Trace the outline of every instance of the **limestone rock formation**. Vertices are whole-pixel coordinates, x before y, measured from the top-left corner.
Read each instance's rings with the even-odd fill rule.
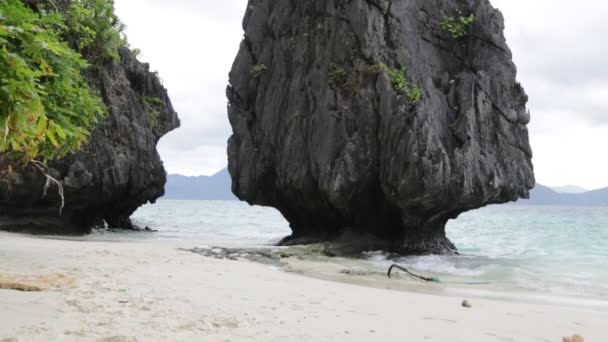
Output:
[[[134,228],[129,218],[136,209],[147,202],[153,202],[163,194],[167,175],[155,146],[162,136],[179,126],[179,120],[165,89],[157,75],[149,70],[149,65],[140,63],[128,48],[121,48],[120,53],[120,62],[108,63],[89,76],[89,82],[104,100],[108,112],[93,129],[87,145],[80,151],[50,164],[50,175],[63,183],[65,204],[60,215],[61,199],[55,185],[51,185],[43,197],[46,178],[33,167],[13,171],[10,180],[0,183],[0,229],[33,232],[78,234],[90,232],[92,227],[106,224],[111,227],[129,229]],[[7,168],[7,160],[0,160],[3,169]]]
[[[248,203],[276,207],[289,220],[293,234],[282,243],[335,239],[341,236],[365,236],[363,248],[383,248],[403,253],[455,253],[455,247],[445,236],[445,223],[463,212],[490,204],[509,202],[528,195],[535,183],[527,127],[531,117],[526,108],[527,96],[516,78],[516,69],[503,34],[503,15],[486,0],[321,0],[299,1],[249,0],[243,24],[245,35],[231,72],[227,94],[233,135],[228,142],[229,170],[233,180],[233,193]],[[472,23],[463,26],[462,35],[450,31],[445,18],[459,18],[475,15]]]

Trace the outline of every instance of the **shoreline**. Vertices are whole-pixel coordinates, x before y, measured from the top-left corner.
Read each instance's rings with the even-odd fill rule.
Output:
[[[0,233],[0,281],[20,282],[46,289],[41,292],[0,291],[0,341],[172,341],[203,338],[210,341],[280,341],[358,341],[403,339],[445,341],[561,341],[562,337],[578,334],[592,342],[606,337],[604,323],[608,318],[608,310],[581,305],[534,303],[508,299],[483,299],[484,289],[474,288],[481,296],[463,294],[449,284],[429,292],[426,284],[419,285],[401,278],[390,283],[375,274],[362,276],[336,272],[345,265],[323,261],[312,261],[291,256],[285,273],[275,265],[237,260],[224,260],[196,254],[179,248],[192,248],[189,243],[172,243],[148,241],[130,242],[111,242],[46,238]],[[460,305],[463,299],[469,300],[474,307],[465,309]],[[515,299],[521,299],[522,294],[515,293]]]
[[[233,258],[200,251],[225,250],[242,255],[238,260],[275,266],[285,273],[294,274],[316,279],[372,288],[452,297],[463,296],[472,298],[532,304],[542,304],[583,308],[592,308],[608,311],[608,298],[600,294],[591,294],[584,296],[572,294],[543,293],[543,291],[527,288],[488,282],[466,282],[464,277],[461,282],[443,279],[438,283],[426,283],[405,275],[400,271],[393,272],[393,279],[388,279],[385,271],[370,264],[369,260],[345,257],[332,257],[321,254],[324,248],[322,244],[287,246],[265,245],[244,246],[240,244],[226,245],[219,244],[207,245],[204,241],[190,240],[161,240],[141,238],[150,232],[142,231],[134,232],[127,238],[122,231],[112,232],[108,235],[35,235],[19,232],[0,231],[0,240],[4,237],[20,237],[26,239],[35,239],[51,241],[60,241],[84,243],[131,244],[170,248],[190,252],[217,259],[236,260]],[[267,257],[274,253],[276,257],[290,253],[291,258],[272,259]],[[258,255],[250,258],[242,256],[247,254]]]
[[[593,308],[608,312],[608,299],[600,296],[589,296],[583,297],[571,295],[548,294],[526,288],[480,282],[460,282],[454,281],[424,282],[410,277],[399,271],[393,272],[392,280],[388,278],[385,270],[365,268],[370,266],[369,261],[362,259],[339,257],[327,257],[320,254],[323,247],[319,245],[310,246],[276,247],[261,246],[257,247],[234,247],[230,248],[215,246],[193,248],[193,252],[208,257],[227,260],[234,259],[234,256],[227,256],[224,251],[228,250],[239,256],[237,260],[247,260],[264,264],[271,264],[288,273],[297,274],[316,279],[372,288],[449,297],[463,297],[529,304],[540,304],[562,306],[577,308]],[[289,257],[278,259],[281,255]]]

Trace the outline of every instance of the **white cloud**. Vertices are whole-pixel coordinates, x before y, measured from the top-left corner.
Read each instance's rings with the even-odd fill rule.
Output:
[[[550,185],[577,184],[591,189],[608,185],[608,158],[604,157],[604,147],[608,145],[608,44],[604,43],[608,30],[608,2],[597,0],[580,0],[574,3],[570,0],[490,0],[504,13],[506,20],[506,35],[519,71],[519,78],[530,96],[530,107],[533,120],[529,128],[535,156],[534,160],[538,182]],[[169,171],[190,174],[210,174],[226,165],[226,142],[231,130],[227,119],[225,91],[229,71],[242,37],[242,17],[247,4],[246,0],[213,1],[209,0],[116,0],[117,13],[128,26],[127,32],[132,45],[142,50],[142,60],[150,62],[152,69],[159,70],[182,121],[182,128],[162,139],[159,150]]]
[[[506,35],[519,71],[518,76],[530,97],[529,107],[532,113],[532,122],[530,126],[530,134],[534,155],[535,173],[539,182],[549,185],[577,184],[589,188],[608,186],[608,158],[604,157],[604,147],[608,145],[608,45],[603,42],[608,33],[608,3],[600,0],[580,0],[574,3],[568,0],[491,0],[504,13],[506,24]]]
[[[205,144],[188,149],[183,148],[180,146],[167,146],[166,144],[159,147],[159,154],[166,156],[171,156],[170,160],[174,169],[178,170],[180,174],[191,176],[202,175],[200,174],[210,175],[226,167],[226,148],[222,145]]]
[[[180,0],[169,1],[163,0],[116,0],[116,10],[121,19],[127,26],[127,35],[132,46],[140,48],[142,52],[140,59],[150,63],[152,70],[158,70],[182,122],[182,127],[164,137],[159,144],[159,150],[168,172],[192,175],[213,173],[226,166],[226,142],[232,132],[227,119],[225,89],[228,82],[228,74],[242,38],[242,19],[246,6],[246,0],[214,1]]]

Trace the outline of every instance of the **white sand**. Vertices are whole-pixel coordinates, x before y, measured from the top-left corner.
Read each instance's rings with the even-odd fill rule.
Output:
[[[309,278],[280,271],[271,267],[249,262],[217,260],[182,251],[168,244],[87,242],[43,239],[0,233],[0,282],[20,282],[48,289],[42,292],[20,292],[12,290],[0,290],[0,341],[315,341],[536,341],[561,342],[564,335],[581,334],[587,342],[608,342],[608,312],[597,308],[518,303],[471,298],[473,306],[470,310],[461,306],[462,297],[436,296],[360,286]]]

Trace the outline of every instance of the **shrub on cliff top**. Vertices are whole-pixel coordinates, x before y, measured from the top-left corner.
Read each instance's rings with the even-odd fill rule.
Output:
[[[89,134],[88,129],[102,111],[100,99],[91,92],[82,75],[87,64],[80,54],[71,49],[61,36],[66,28],[64,17],[56,13],[37,13],[28,8],[20,0],[1,0],[0,5],[0,153],[27,162],[37,158],[45,160],[55,159],[79,148]]]
[[[119,20],[114,11],[114,0],[72,0],[65,15],[66,30],[65,34],[74,45],[77,50],[92,64],[98,65],[109,60],[117,61],[119,58],[118,51],[120,47],[127,45],[126,39],[123,32],[125,27]]]

